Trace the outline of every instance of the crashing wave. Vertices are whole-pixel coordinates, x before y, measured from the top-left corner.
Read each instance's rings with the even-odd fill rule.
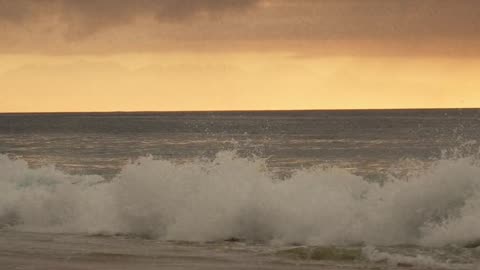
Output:
[[[0,156],[0,226],[16,230],[83,233],[130,234],[167,240],[212,241],[230,238],[280,243],[298,243],[312,245],[344,245],[361,243],[377,245],[413,244],[427,246],[439,246],[451,244],[465,245],[480,238],[480,168],[473,159],[463,158],[437,161],[417,176],[406,178],[392,178],[382,183],[369,181],[340,168],[315,168],[299,170],[286,180],[277,180],[265,168],[265,160],[236,157],[235,152],[220,152],[213,161],[200,160],[179,164],[146,156],[126,165],[111,182],[99,176],[68,175],[52,167],[30,168],[25,161]]]

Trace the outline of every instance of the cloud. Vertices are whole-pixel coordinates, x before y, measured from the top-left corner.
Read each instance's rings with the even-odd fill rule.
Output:
[[[474,0],[282,0],[0,0],[0,34],[3,40],[0,44],[0,52],[13,51],[22,52],[73,53],[162,51],[171,49],[182,50],[197,50],[227,48],[257,50],[265,49],[294,50],[314,50],[345,54],[396,54],[401,53],[426,54],[477,54],[480,41],[480,1]]]
[[[54,20],[67,26],[67,36],[71,38],[86,36],[106,28],[127,24],[140,17],[151,16],[155,17],[159,21],[179,21],[199,15],[217,15],[225,12],[232,11],[242,10],[255,5],[259,0],[0,0],[0,22],[4,22],[14,24],[23,24],[34,23],[35,20],[47,19]]]
[[[277,17],[276,25],[283,35],[287,34],[291,37],[318,39],[385,39],[392,38],[396,39],[441,38],[459,37],[464,38],[478,38],[480,31],[480,2],[476,0],[348,0],[301,0],[297,1],[277,0],[276,9],[281,16]]]

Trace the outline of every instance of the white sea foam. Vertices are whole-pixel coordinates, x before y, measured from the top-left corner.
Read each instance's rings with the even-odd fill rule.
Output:
[[[318,245],[364,243],[376,245],[411,244],[430,246],[440,246],[450,244],[461,244],[480,239],[480,167],[470,158],[437,161],[418,176],[407,179],[392,178],[384,184],[369,182],[340,168],[321,168],[300,170],[286,180],[276,180],[268,173],[263,160],[239,158],[232,152],[220,152],[213,161],[197,161],[181,164],[149,157],[142,158],[125,166],[116,178],[109,182],[98,176],[76,176],[65,174],[52,167],[32,169],[23,161],[0,156],[0,226],[7,226],[15,230],[92,233],[125,233],[165,239],[198,241],[219,240],[234,237],[244,239]]]
[[[461,269],[470,270],[476,270],[475,265],[469,264],[451,264],[439,261],[429,256],[425,255],[417,254],[414,256],[409,256],[398,254],[394,254],[380,251],[375,248],[371,246],[367,246],[362,249],[362,253],[369,261],[377,263],[386,263],[394,267],[397,266],[410,267],[415,266],[420,267],[423,269],[450,269],[463,270]]]

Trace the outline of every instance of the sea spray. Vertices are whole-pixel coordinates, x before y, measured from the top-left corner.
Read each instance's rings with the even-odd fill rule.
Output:
[[[415,177],[390,179],[381,183],[368,181],[343,169],[322,167],[299,170],[286,180],[277,180],[265,168],[265,160],[236,157],[235,152],[219,152],[213,161],[200,160],[179,164],[166,160],[157,160],[151,157],[141,158],[126,165],[112,181],[106,181],[100,176],[68,175],[51,167],[31,168],[23,161],[0,156],[0,226],[16,230],[59,232],[125,234],[168,240],[213,241],[234,238],[252,241],[317,245],[345,245],[361,243],[376,245],[412,244],[428,246],[462,245],[480,238],[480,168],[471,157],[436,161]]]

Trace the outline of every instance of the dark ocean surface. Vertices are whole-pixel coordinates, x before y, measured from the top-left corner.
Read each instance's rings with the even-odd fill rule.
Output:
[[[275,112],[217,112],[177,113],[98,113],[44,114],[16,114],[0,115],[0,153],[24,159],[34,166],[53,164],[66,172],[78,174],[98,174],[110,177],[115,175],[126,162],[147,155],[171,160],[182,161],[198,158],[210,158],[220,151],[237,151],[240,156],[253,156],[265,158],[271,170],[283,171],[320,165],[333,165],[347,168],[355,173],[375,175],[384,172],[402,160],[411,159],[426,161],[441,158],[443,153],[476,142],[480,134],[480,110],[383,110],[361,111],[297,111]]]

